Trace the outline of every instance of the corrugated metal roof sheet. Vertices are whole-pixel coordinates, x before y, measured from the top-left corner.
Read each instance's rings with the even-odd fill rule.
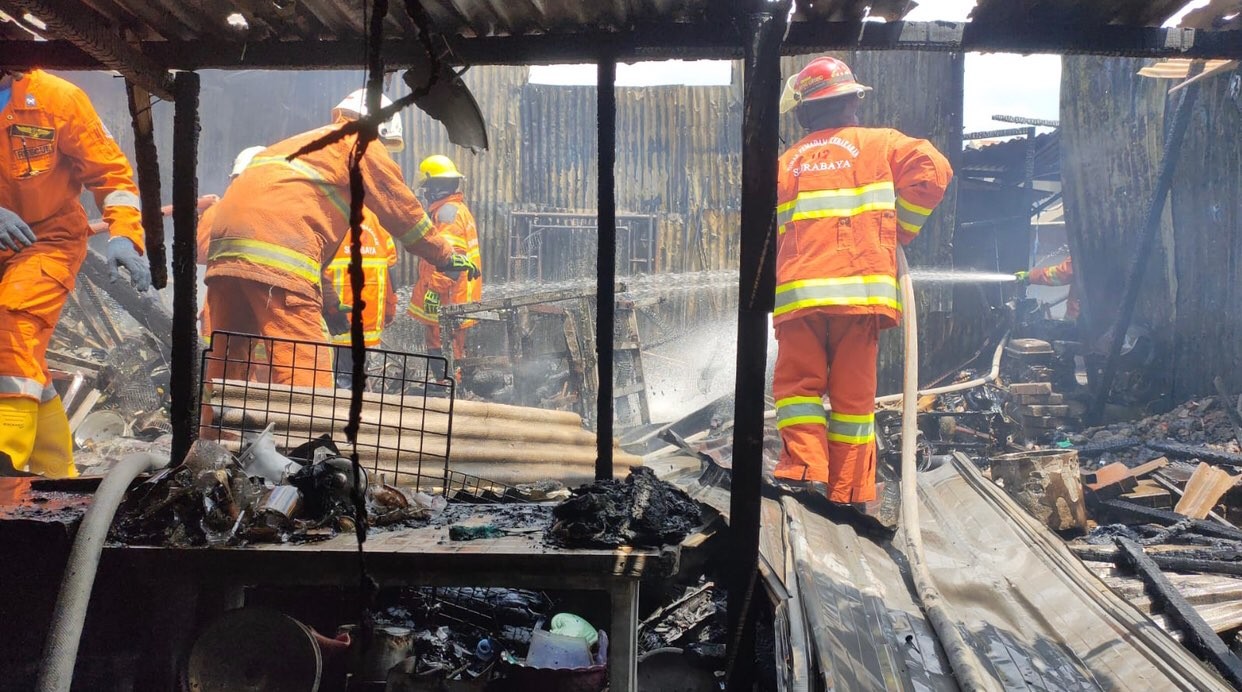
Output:
[[[364,33],[363,3],[352,0],[275,0],[268,2],[227,0],[80,0],[62,3],[65,10],[92,14],[104,25],[123,28],[144,40],[242,39],[323,40],[356,38]],[[449,35],[472,37],[555,33],[586,29],[619,30],[658,23],[677,23],[727,17],[730,4],[698,0],[421,0],[421,7],[437,31]],[[1185,0],[980,0],[971,17],[977,23],[1076,23],[1157,26],[1178,10]],[[794,22],[835,22],[860,20],[866,17],[899,20],[915,5],[909,0],[822,0],[798,3]],[[391,0],[387,28],[389,38],[412,35],[415,26],[406,7],[409,0]],[[18,39],[32,38],[9,24],[0,24],[0,37]],[[227,18],[235,13],[244,17],[249,28],[243,31],[230,26]]]
[[[975,23],[1020,25],[1027,24],[1099,25],[1112,24],[1135,26],[1159,26],[1186,4],[1186,0],[979,0],[969,19]]]
[[[362,5],[355,0],[310,0],[259,2],[236,0],[84,0],[74,3],[106,25],[121,26],[143,40],[190,40],[200,38],[263,40],[273,38],[282,40],[303,39],[330,40],[362,36],[365,26]],[[585,29],[619,30],[652,23],[687,22],[728,15],[727,4],[699,0],[421,0],[421,7],[439,33],[471,37],[554,33]],[[857,21],[869,16],[890,21],[900,19],[912,4],[909,0],[825,0],[800,4],[794,21]],[[390,38],[412,35],[414,28],[405,0],[391,0],[386,32]],[[250,29],[242,31],[230,26],[226,18],[236,13],[245,18]],[[0,25],[0,38],[31,38],[25,32],[9,30],[9,25]]]

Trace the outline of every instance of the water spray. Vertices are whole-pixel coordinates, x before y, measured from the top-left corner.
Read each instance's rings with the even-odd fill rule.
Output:
[[[1008,283],[1017,281],[1017,277],[1013,274],[976,271],[958,270],[912,269],[909,275],[912,279],[921,283]]]

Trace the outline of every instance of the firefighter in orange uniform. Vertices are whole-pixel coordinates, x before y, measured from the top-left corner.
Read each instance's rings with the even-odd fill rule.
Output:
[[[1040,267],[1029,271],[1020,271],[1015,274],[1018,281],[1024,284],[1030,284],[1050,286],[1071,286],[1066,301],[1065,320],[1076,321],[1080,313],[1080,305],[1073,280],[1074,276],[1072,256],[1067,256],[1062,262],[1050,267]]]
[[[442,155],[433,155],[423,160],[420,166],[420,193],[429,203],[429,211],[434,221],[436,235],[448,241],[457,252],[464,253],[476,267],[481,267],[481,261],[475,221],[464,200],[461,188],[464,178],[450,159]],[[468,276],[461,272],[442,272],[426,261],[420,261],[418,275],[407,314],[426,325],[426,348],[429,353],[440,354],[442,345],[438,311],[442,305],[459,304],[477,301],[481,298],[482,280],[480,275]],[[465,331],[477,323],[471,320],[460,323],[452,336],[454,359],[462,359],[466,352]]]
[[[206,266],[210,245],[211,235],[211,229],[215,214],[215,207],[213,203],[201,212],[196,230],[197,242],[197,263]],[[236,155],[229,179],[230,183],[237,178],[255,156],[264,150],[260,145],[244,149]],[[200,339],[206,348],[210,348],[211,322],[205,301],[200,312]]]
[[[52,477],[76,477],[69,425],[63,406],[51,382],[45,354],[68,292],[72,291],[91,233],[86,212],[78,199],[84,187],[92,192],[111,233],[106,253],[115,279],[123,266],[138,291],[148,290],[151,276],[145,257],[138,196],[130,165],[81,89],[58,77],[36,70],[25,73],[0,71],[0,123],[4,147],[0,148],[0,464]]]
[[[798,121],[808,134],[780,157],[778,172],[777,284],[773,320],[778,346],[773,388],[783,449],[774,476],[788,490],[826,494],[830,502],[860,511],[876,497],[874,411],[879,331],[899,325],[901,313],[896,275],[896,245],[912,242],[944,194],[952,175],[948,161],[927,141],[907,136],[893,129],[860,127],[856,118],[860,100],[870,88],[858,83],[845,63],[827,56],[812,60],[791,82]],[[832,412],[826,413],[821,397],[827,393]]]
[[[318,150],[289,161],[291,154],[366,113],[362,90],[350,95],[333,110],[334,124],[287,138],[257,155],[222,197],[213,220],[206,276],[207,302],[213,329],[309,342],[330,342],[323,316],[322,270],[325,264],[349,233],[349,164],[358,137],[350,135]],[[402,178],[400,169],[383,146],[369,146],[360,162],[368,207],[406,250],[442,267],[477,275],[477,267],[443,240],[429,235],[433,224]],[[274,384],[332,387],[331,349],[276,343],[267,355]],[[250,346],[239,339],[228,345],[228,362],[240,364],[224,373],[221,362],[213,363],[208,378],[246,379],[250,374],[244,365]],[[400,122],[395,115],[379,128],[379,138],[386,146],[401,147]]]
[[[364,273],[363,296],[364,309],[362,317],[364,333],[364,345],[369,348],[379,347],[383,330],[396,316],[397,298],[394,291],[392,271],[398,260],[397,250],[391,235],[381,227],[373,212],[365,208],[362,226],[362,268]],[[350,317],[354,308],[352,284],[349,277],[349,265],[352,254],[351,240],[347,236],[326,268],[322,280],[325,287],[324,312],[333,343],[337,344],[335,370],[338,387],[348,388],[352,381],[352,353],[350,349]]]

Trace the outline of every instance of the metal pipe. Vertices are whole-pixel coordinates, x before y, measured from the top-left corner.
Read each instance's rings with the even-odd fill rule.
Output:
[[[168,277],[163,220],[161,205],[161,184],[157,150],[154,138],[151,97],[147,90],[126,79],[127,100],[135,138],[135,169],[141,201],[141,218],[145,239],[146,253],[151,273],[152,287],[162,290],[167,284]]]
[[[1149,206],[1145,225],[1125,281],[1121,307],[1112,329],[1112,337],[1105,368],[1096,386],[1090,408],[1087,413],[1087,423],[1094,425],[1100,422],[1119,364],[1119,357],[1125,334],[1131,323],[1150,254],[1153,250],[1165,204],[1170,190],[1193,107],[1200,89],[1199,83],[1195,82],[1186,88],[1175,112],[1174,119],[1166,144],[1158,179]],[[1196,61],[1191,65],[1188,76],[1193,77],[1203,70],[1203,61]]]
[[[728,580],[726,690],[751,690],[754,674],[753,623],[749,615],[758,570],[764,428],[764,402],[768,337],[768,315],[773,308],[775,288],[775,217],[779,142],[780,50],[788,22],[790,1],[754,3],[744,18],[744,41],[742,127],[742,170],[738,320],[736,361],[734,449],[730,503],[730,532],[732,543],[726,570]]]
[[[599,60],[597,74],[598,209],[596,339],[598,385],[597,390],[597,446],[596,477],[601,480],[613,478],[613,412],[616,255],[616,218],[615,195],[616,97],[615,87],[616,59],[610,56]]]
[[[174,79],[173,168],[173,309],[171,335],[170,417],[172,428],[171,461],[178,466],[197,435],[199,412],[196,398],[199,376],[199,343],[196,320],[198,310],[196,240],[198,191],[197,168],[198,159],[200,78],[195,72],[179,72]]]

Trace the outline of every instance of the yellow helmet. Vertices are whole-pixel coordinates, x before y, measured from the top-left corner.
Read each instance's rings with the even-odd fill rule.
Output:
[[[460,173],[451,159],[444,155],[436,154],[426,158],[420,163],[419,170],[421,183],[433,178],[448,178],[461,179],[465,177]]]

